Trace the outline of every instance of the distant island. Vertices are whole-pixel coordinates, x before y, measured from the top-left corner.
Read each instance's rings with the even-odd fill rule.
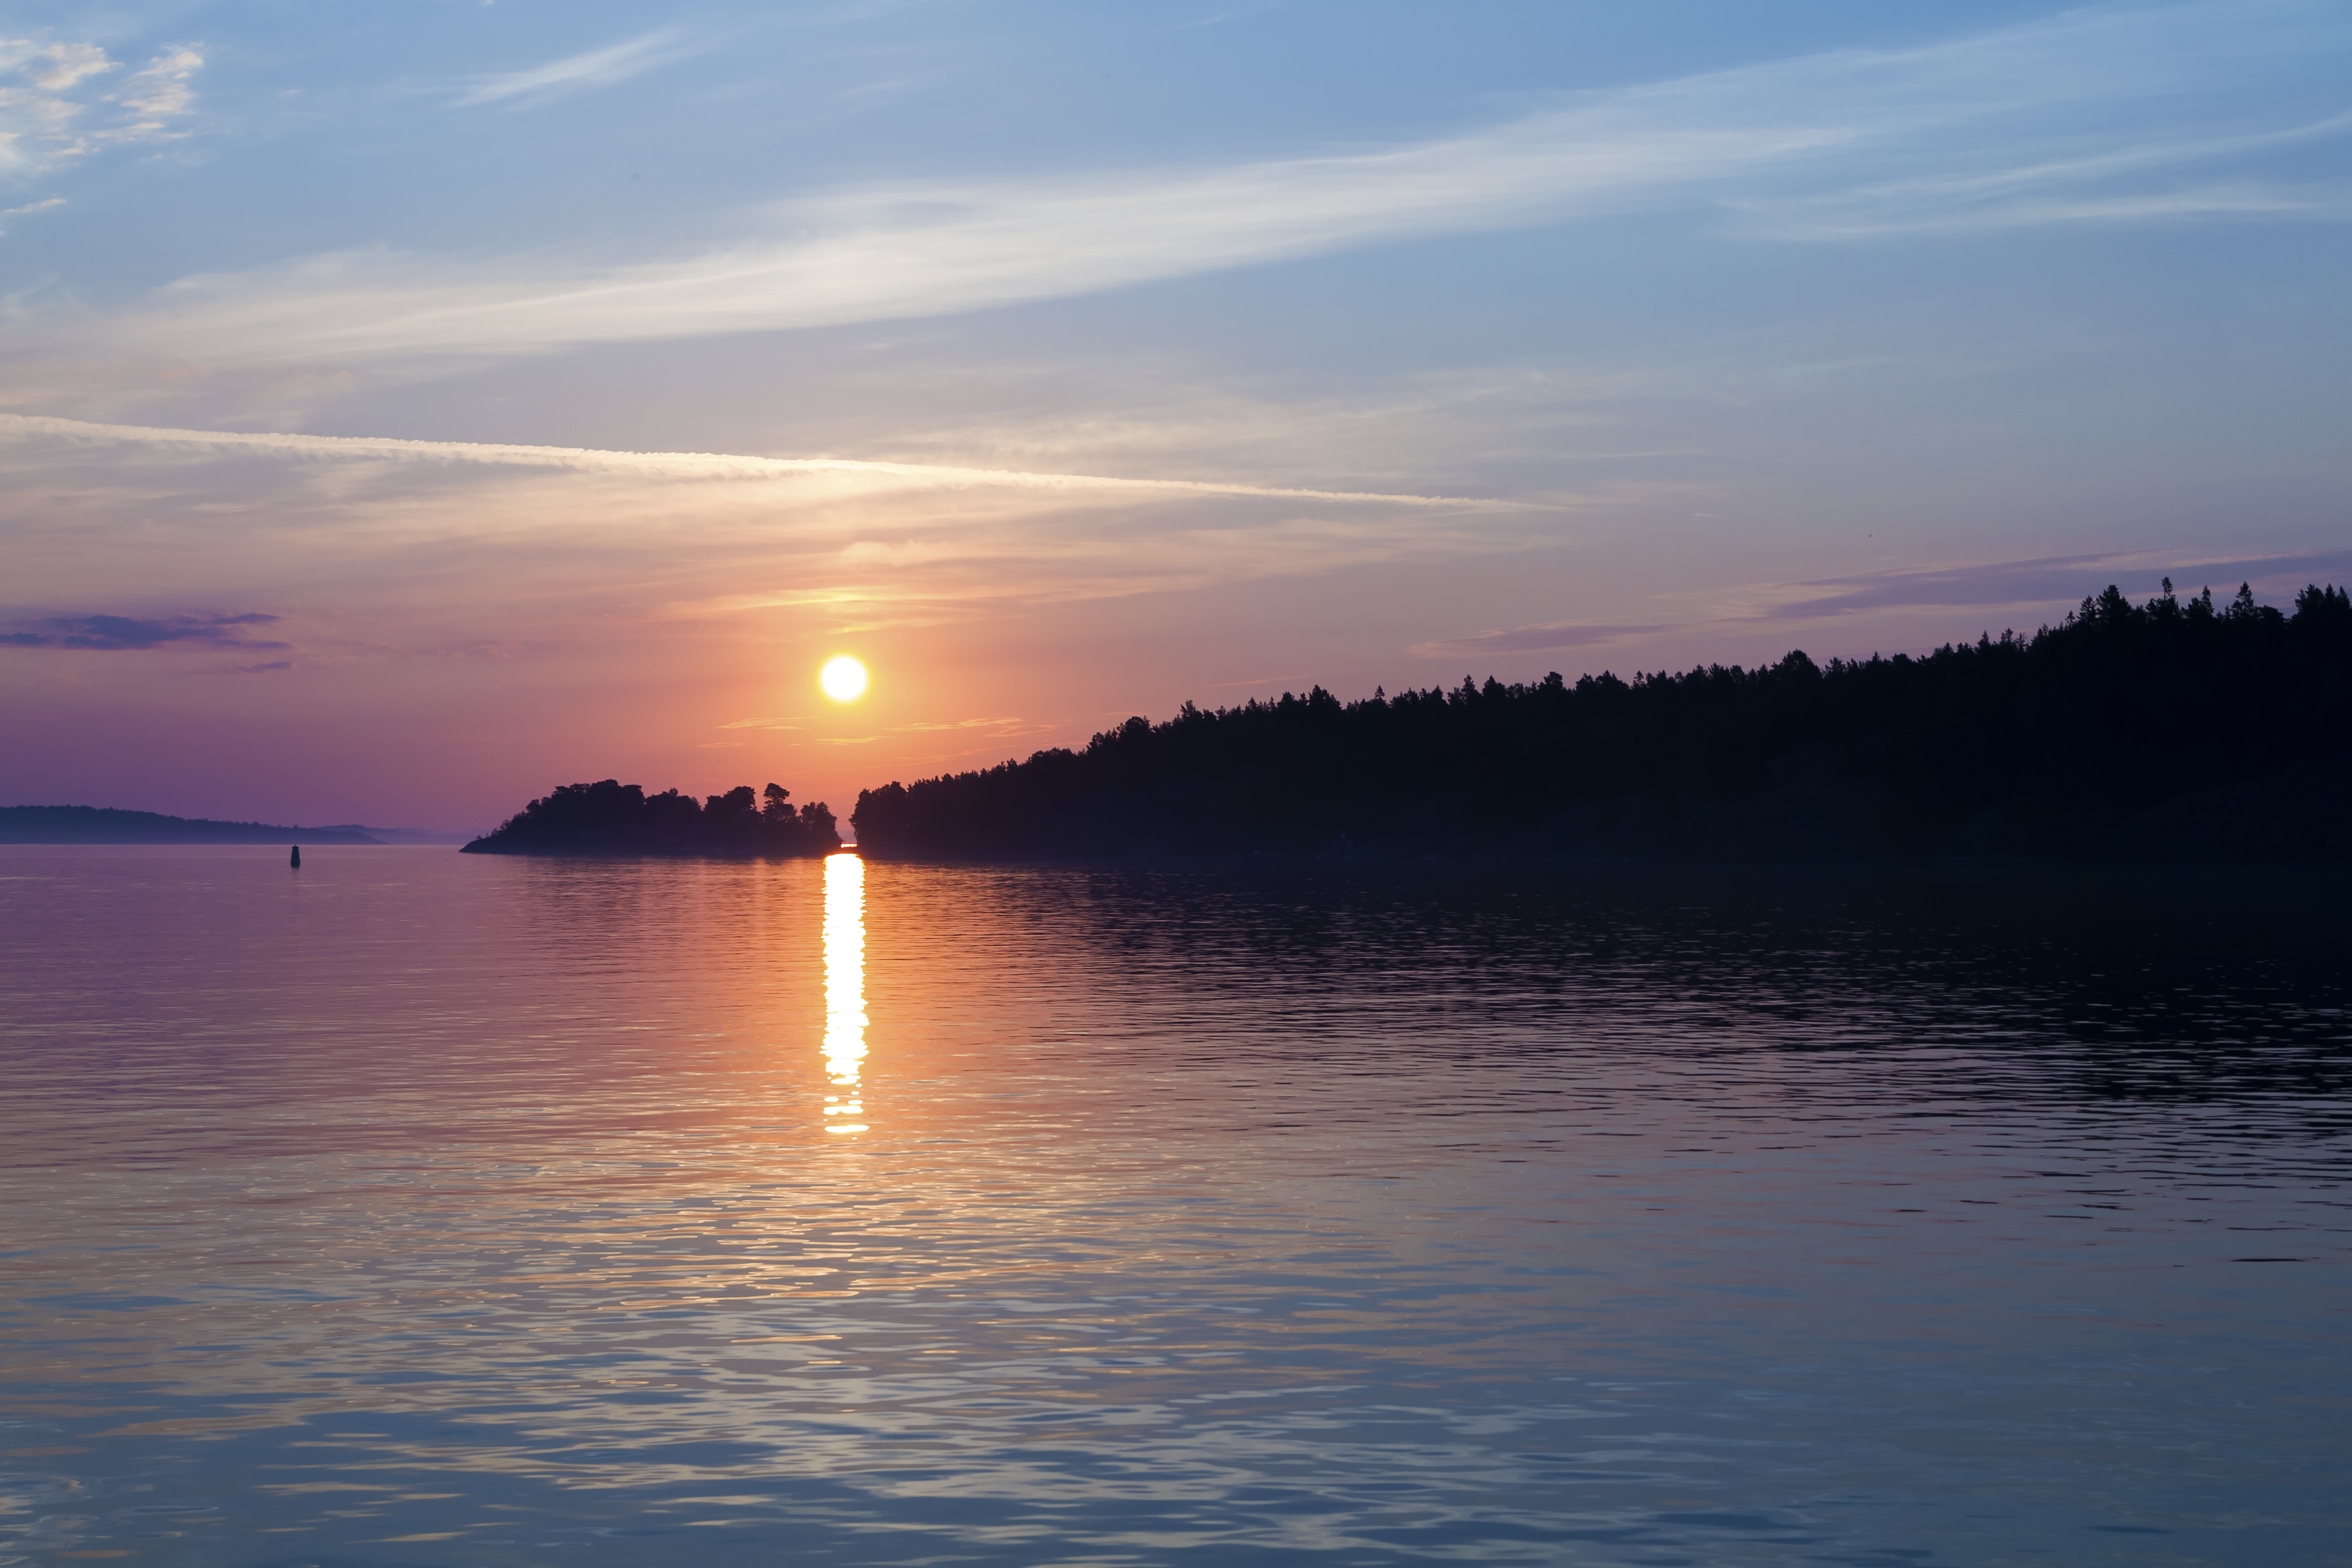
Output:
[[[311,828],[256,823],[190,819],[153,813],[77,805],[0,806],[0,844],[174,844],[380,845],[384,841],[355,828]]]
[[[828,854],[842,847],[834,816],[823,802],[793,807],[787,790],[772,782],[760,793],[746,784],[700,802],[674,789],[648,796],[641,785],[607,781],[563,785],[531,802],[491,833],[464,845],[462,853],[484,854],[637,857],[814,857]]]
[[[2335,586],[2304,589],[2291,616],[2258,604],[2244,584],[2231,604],[2177,596],[2168,579],[2160,595],[2136,606],[2113,585],[2053,626],[1909,655],[1818,663],[1799,650],[1772,664],[1506,685],[1495,679],[1344,703],[1322,689],[1206,711],[1189,703],[1163,723],[1134,717],[1078,750],[1052,749],[992,768],[863,791],[851,819],[865,855],[958,859],[1357,853],[1659,860],[2135,860],[2295,863],[2352,860],[2352,597]]]

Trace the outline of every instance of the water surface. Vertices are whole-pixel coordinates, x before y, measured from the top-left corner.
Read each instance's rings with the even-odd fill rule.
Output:
[[[180,1563],[2275,1563],[2348,1561],[2347,1270],[2352,1030],[2335,906],[2292,878],[1632,878],[1317,868],[1161,871],[520,860],[421,849],[259,849],[0,848],[0,1176],[5,1183],[0,1561]]]

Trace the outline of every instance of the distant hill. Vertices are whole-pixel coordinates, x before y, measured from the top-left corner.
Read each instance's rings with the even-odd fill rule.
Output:
[[[2352,861],[2352,600],[2341,588],[2307,587],[2289,617],[2241,588],[2233,603],[2176,597],[2168,581],[2162,595],[2136,606],[2112,585],[2056,626],[1908,655],[1818,664],[1800,650],[1773,664],[1507,685],[1494,680],[1344,703],[1322,689],[1152,722],[1138,716],[1076,750],[1053,749],[992,768],[862,792],[851,819],[863,855],[960,859],[1350,853],[1705,861],[2116,860],[2303,863]]]
[[[0,843],[92,844],[187,844],[373,845],[383,842],[364,833],[348,829],[310,828],[257,823],[189,819],[153,813],[75,805],[0,806]]]

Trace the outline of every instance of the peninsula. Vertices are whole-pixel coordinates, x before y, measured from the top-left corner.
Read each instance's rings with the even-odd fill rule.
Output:
[[[955,859],[1356,853],[1634,859],[1876,861],[1975,859],[2340,862],[2352,860],[2352,599],[2339,587],[2306,587],[2289,616],[2241,588],[2232,603],[2176,596],[2168,580],[2159,596],[2136,605],[2112,585],[2055,626],[1911,655],[1818,663],[1799,650],[1769,666],[1475,684],[1342,702],[1323,689],[1209,711],[1188,703],[1168,721],[1132,718],[1076,751],[1054,748],[997,767],[863,791],[852,816],[862,854]]]

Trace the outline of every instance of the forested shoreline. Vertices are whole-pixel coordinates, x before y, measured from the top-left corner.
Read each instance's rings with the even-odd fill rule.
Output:
[[[2177,596],[2170,583],[2142,605],[2110,586],[2055,626],[1906,656],[1817,663],[1800,650],[1769,666],[1474,684],[1342,702],[1323,689],[1210,710],[1189,704],[1162,723],[1134,717],[1078,750],[1052,749],[990,769],[865,790],[851,818],[862,853],[965,859],[1345,853],[1733,860],[2046,859],[2294,862],[2352,860],[2352,597],[2335,586],[2304,589],[2291,615],[2258,604],[2243,584],[2231,603]]]
[[[793,858],[827,855],[842,847],[835,818],[824,802],[793,807],[786,789],[772,782],[760,793],[746,784],[700,802],[674,789],[648,795],[641,785],[607,781],[563,785],[531,802],[494,831],[464,846],[461,852],[484,854],[631,856],[696,858]]]

